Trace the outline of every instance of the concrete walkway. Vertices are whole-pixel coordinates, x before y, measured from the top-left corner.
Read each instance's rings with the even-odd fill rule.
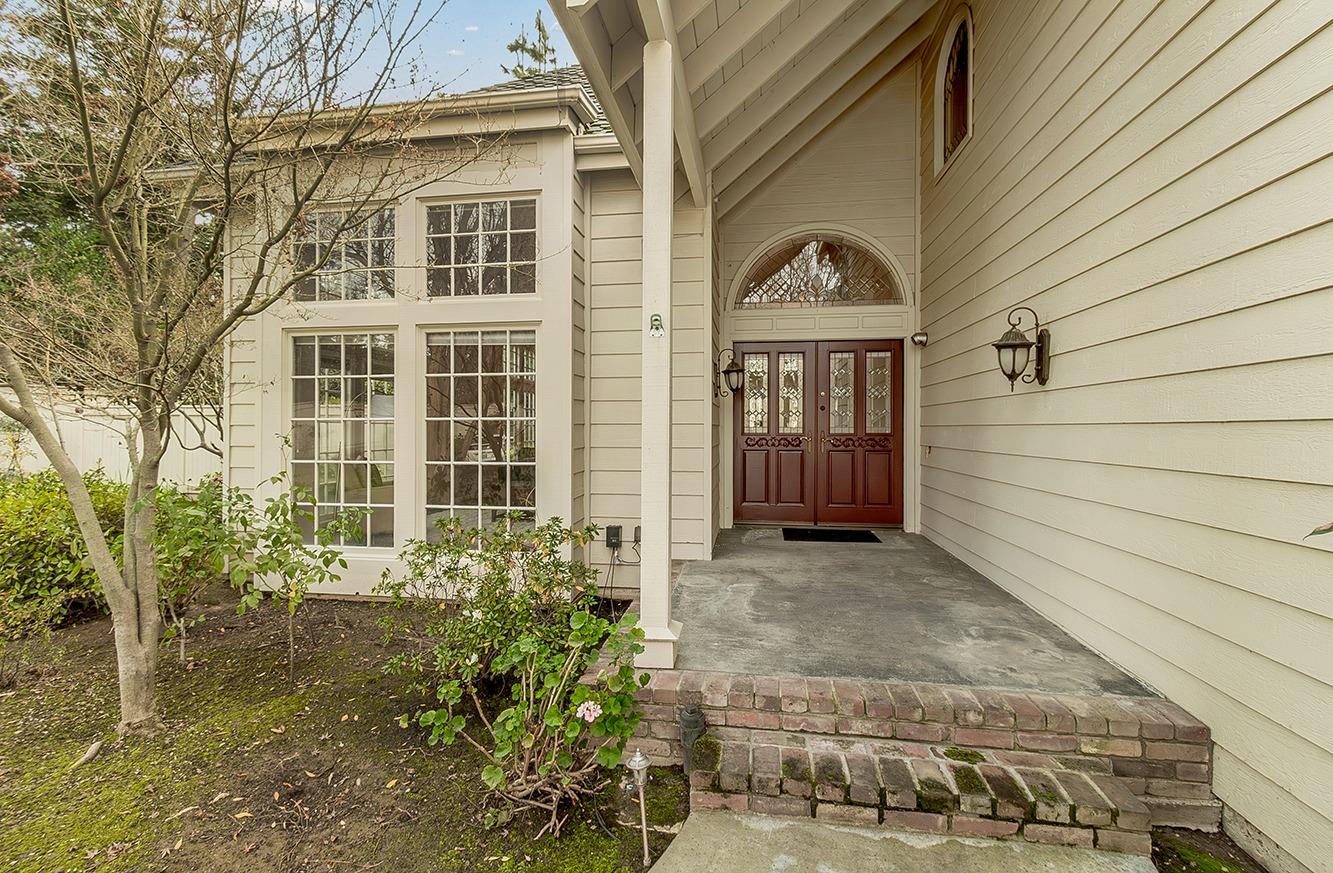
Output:
[[[1024,604],[922,536],[881,529],[876,543],[787,542],[778,528],[735,528],[721,533],[713,560],[688,562],[673,590],[673,612],[683,625],[677,668],[777,676],[833,677],[975,686],[1079,695],[1146,695],[1147,689]]]
[[[810,820],[773,818],[713,811],[692,812],[670,847],[652,868],[652,873],[1156,873],[1152,862],[1144,857],[1026,843],[955,838],[827,825]]]

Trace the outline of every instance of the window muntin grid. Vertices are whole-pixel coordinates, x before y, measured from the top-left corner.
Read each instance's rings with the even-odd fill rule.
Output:
[[[294,245],[297,271],[308,269],[327,254],[327,260],[311,275],[300,281],[294,289],[295,300],[302,301],[388,299],[394,297],[395,219],[392,206],[375,210],[361,225],[338,234],[337,230],[352,219],[352,212],[327,210],[316,213]]]
[[[751,269],[735,305],[740,309],[769,308],[802,308],[822,306],[873,304],[903,304],[905,300],[902,290],[890,270],[875,256],[854,242],[836,236],[805,234],[780,243],[758,260]]]
[[[536,263],[536,199],[515,199],[460,202],[428,206],[426,212],[426,247],[427,295],[433,297],[520,294],[535,293]]]
[[[395,341],[392,333],[301,335],[293,338],[291,465],[292,484],[314,497],[314,505],[304,507],[316,517],[303,524],[305,542],[314,542],[316,528],[329,524],[339,513],[349,509],[369,510],[357,533],[342,537],[341,545],[391,547],[395,544],[393,515],[395,470],[394,449],[395,381],[394,373]]]
[[[425,412],[426,428],[425,503],[428,539],[439,538],[437,520],[457,516],[465,528],[493,526],[509,512],[521,512],[523,524],[536,524],[536,359],[534,330],[493,330],[487,331],[430,332],[427,336],[425,371]]]

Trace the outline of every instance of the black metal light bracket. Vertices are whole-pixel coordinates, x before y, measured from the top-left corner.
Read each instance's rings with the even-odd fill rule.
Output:
[[[1050,332],[1043,327],[1035,311],[1029,307],[1021,306],[1012,310],[1008,315],[1009,330],[996,342],[992,344],[1000,358],[1002,372],[1011,383],[1011,392],[1016,381],[1021,379],[1024,383],[1046,385],[1050,374]],[[1004,351],[1020,349],[1032,355],[1025,360],[1022,368],[1011,371],[1004,367]],[[1034,323],[1035,341],[1028,339],[1022,324],[1024,312],[1030,314]],[[1028,373],[1028,363],[1033,365]]]
[[[744,371],[737,359],[733,348],[727,347],[719,351],[714,374],[714,397],[724,397],[741,390]]]

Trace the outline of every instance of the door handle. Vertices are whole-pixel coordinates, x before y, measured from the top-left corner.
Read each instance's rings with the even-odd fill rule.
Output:
[[[828,438],[825,432],[821,431],[820,438],[820,451],[827,451],[827,446]]]

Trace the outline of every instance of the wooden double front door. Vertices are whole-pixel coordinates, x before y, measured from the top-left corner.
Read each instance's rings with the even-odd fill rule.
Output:
[[[741,343],[734,348],[744,372],[743,386],[734,399],[734,516],[736,521],[805,524],[901,525],[903,518],[903,344],[901,340]]]

